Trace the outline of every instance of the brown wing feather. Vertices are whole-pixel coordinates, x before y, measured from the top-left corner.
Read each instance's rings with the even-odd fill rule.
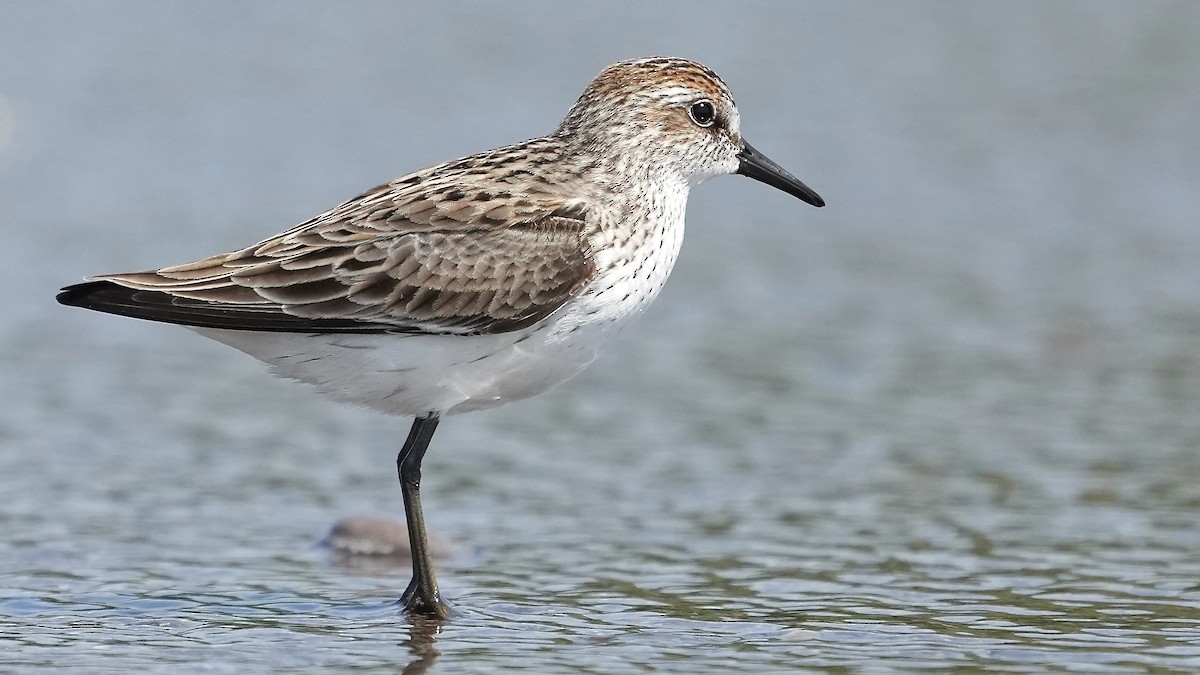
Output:
[[[248,330],[337,330],[346,327],[417,332],[476,334],[517,330],[547,318],[596,275],[589,243],[594,226],[582,201],[550,196],[526,175],[517,194],[502,188],[521,172],[487,175],[486,183],[467,179],[504,161],[511,148],[503,148],[394,180],[274,238],[240,251],[148,272],[94,277],[140,292],[148,307],[172,309],[169,316],[148,311],[145,318],[207,326],[208,317],[219,317],[219,327],[241,327]],[[540,155],[527,144],[522,150],[535,164],[553,153],[554,147],[542,147]],[[119,313],[136,315],[135,294],[125,294]]]

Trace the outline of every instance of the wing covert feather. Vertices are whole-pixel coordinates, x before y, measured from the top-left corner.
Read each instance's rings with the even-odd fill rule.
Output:
[[[465,227],[425,231],[405,231],[359,238],[349,235],[348,225],[339,227],[335,238],[323,239],[316,230],[268,241],[238,252],[156,271],[95,277],[141,291],[155,291],[197,303],[175,303],[176,311],[185,312],[189,306],[206,311],[205,303],[221,306],[222,327],[228,327],[239,309],[246,310],[246,330],[256,330],[265,312],[274,311],[300,319],[345,320],[377,325],[381,331],[479,334],[518,330],[548,317],[574,295],[595,275],[585,219],[553,215],[535,222],[496,228]],[[274,319],[266,330],[279,330],[280,322]]]

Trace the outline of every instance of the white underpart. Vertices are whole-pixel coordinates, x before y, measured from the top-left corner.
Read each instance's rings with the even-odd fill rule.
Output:
[[[199,333],[240,350],[269,364],[274,374],[312,384],[323,393],[389,413],[402,415],[449,414],[489,408],[536,395],[571,378],[596,359],[601,349],[660,292],[676,260],[684,235],[684,213],[689,187],[684,183],[645,192],[639,209],[648,219],[633,228],[638,234],[624,244],[595,252],[598,275],[574,299],[545,321],[522,331],[476,336],[383,334],[315,334],[195,329]]]

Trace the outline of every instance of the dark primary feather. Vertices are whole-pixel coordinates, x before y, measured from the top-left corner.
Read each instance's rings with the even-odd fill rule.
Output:
[[[56,297],[58,303],[119,315],[188,326],[261,331],[318,333],[331,332],[383,332],[396,329],[391,327],[350,320],[314,320],[291,316],[275,308],[263,308],[259,311],[178,297],[162,292],[141,290],[125,287],[109,281],[92,281],[65,287]]]

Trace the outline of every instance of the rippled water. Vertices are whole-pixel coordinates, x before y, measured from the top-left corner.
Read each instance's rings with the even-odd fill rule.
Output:
[[[0,24],[0,222],[6,244],[0,343],[0,663],[5,670],[250,672],[339,668],[363,671],[811,671],[1196,672],[1200,667],[1200,175],[1195,117],[1200,107],[1200,11],[1186,3],[822,4],[642,5],[409,8],[390,5],[126,3],[92,9],[68,3],[6,4]],[[406,619],[392,603],[408,579],[403,564],[342,562],[316,544],[337,519],[355,513],[401,516],[393,459],[409,423],[330,403],[294,384],[271,380],[253,360],[180,330],[57,307],[53,290],[86,274],[182,261],[257,240],[395,173],[549,130],[593,72],[613,60],[656,52],[695,56],[722,73],[737,93],[749,139],[828,198],[822,211],[732,177],[696,189],[682,259],[664,295],[616,348],[576,381],[530,402],[444,421],[425,465],[426,514],[433,532],[453,543],[439,578],[457,613],[444,626]]]

